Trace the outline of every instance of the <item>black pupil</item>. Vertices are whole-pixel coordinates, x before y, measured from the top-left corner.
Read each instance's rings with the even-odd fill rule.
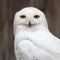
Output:
[[[21,15],[20,18],[26,18],[26,16],[25,15]]]
[[[39,18],[39,15],[35,15],[34,18]]]

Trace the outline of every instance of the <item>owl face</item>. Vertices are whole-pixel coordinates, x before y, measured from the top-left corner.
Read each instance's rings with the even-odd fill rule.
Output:
[[[23,9],[16,13],[15,17],[14,22],[16,25],[22,25],[26,27],[30,27],[38,25],[47,25],[47,22],[44,14],[43,13],[43,12],[36,8],[32,7],[27,7]]]

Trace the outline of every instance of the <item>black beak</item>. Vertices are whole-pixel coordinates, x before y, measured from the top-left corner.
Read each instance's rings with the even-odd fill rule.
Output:
[[[31,22],[29,20],[29,27],[31,27]]]

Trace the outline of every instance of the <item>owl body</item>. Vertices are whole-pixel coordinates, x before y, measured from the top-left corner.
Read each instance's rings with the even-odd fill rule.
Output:
[[[28,7],[26,8],[25,8],[20,11],[16,13],[14,21],[14,30],[15,38],[14,45],[15,55],[17,60],[60,60],[60,40],[52,34],[50,32],[48,28],[48,26],[44,13],[36,8],[32,7]]]

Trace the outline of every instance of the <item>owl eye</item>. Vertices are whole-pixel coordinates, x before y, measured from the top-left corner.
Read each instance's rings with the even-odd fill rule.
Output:
[[[21,16],[19,17],[23,19],[27,17],[25,15],[21,15]]]
[[[34,18],[38,19],[40,16],[38,15],[34,15]]]

